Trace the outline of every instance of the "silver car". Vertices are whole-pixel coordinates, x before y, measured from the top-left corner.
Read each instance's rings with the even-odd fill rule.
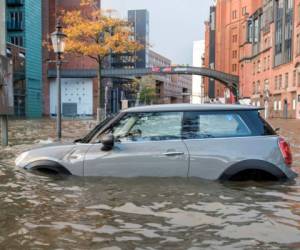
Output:
[[[49,173],[83,176],[124,177],[198,177],[210,180],[283,180],[295,178],[296,174],[292,169],[292,157],[289,145],[283,138],[278,136],[266,121],[261,118],[257,107],[237,105],[198,105],[182,104],[180,105],[161,105],[132,108],[121,112],[113,118],[105,121],[98,125],[85,137],[69,144],[56,144],[22,153],[16,160],[16,165],[27,170],[36,170]]]

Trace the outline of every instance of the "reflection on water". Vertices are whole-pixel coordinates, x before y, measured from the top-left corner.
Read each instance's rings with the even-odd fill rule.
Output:
[[[0,249],[134,249],[138,250],[163,249],[266,249],[300,249],[300,179],[292,183],[265,184],[251,183],[228,183],[208,182],[197,179],[188,180],[182,179],[127,179],[80,178],[56,179],[35,175],[5,166],[1,166],[0,175]]]

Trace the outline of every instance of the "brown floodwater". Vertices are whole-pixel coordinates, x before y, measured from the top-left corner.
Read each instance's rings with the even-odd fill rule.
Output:
[[[46,121],[29,122],[15,121],[10,137],[14,146],[0,149],[0,249],[24,250],[31,249],[70,249],[141,250],[168,249],[173,250],[222,249],[264,249],[300,249],[300,178],[288,183],[225,183],[204,181],[199,179],[152,179],[148,178],[130,179],[96,178],[80,178],[72,177],[65,179],[37,175],[14,168],[13,161],[16,155],[32,146],[35,140],[47,140],[50,131],[55,132],[54,125]],[[272,120],[273,127],[281,127],[281,134],[288,139],[292,147],[295,165],[300,173],[300,121]],[[72,129],[86,131],[90,124],[79,124],[78,128],[72,123]],[[69,131],[71,139],[77,133]]]
[[[210,182],[197,179],[154,179],[149,178],[129,179],[97,178],[80,178],[72,177],[64,179],[37,175],[17,169],[11,166],[1,165],[0,173],[0,249],[117,249],[151,250],[156,249],[282,249],[300,249],[300,179],[287,183],[228,183]]]

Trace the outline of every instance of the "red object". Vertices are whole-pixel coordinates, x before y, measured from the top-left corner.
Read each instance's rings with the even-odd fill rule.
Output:
[[[160,67],[152,67],[152,72],[160,72]]]
[[[164,67],[162,71],[165,72],[172,72],[172,68],[170,67],[166,67],[165,69]]]
[[[281,151],[281,152],[286,164],[290,166],[290,164],[291,166],[293,161],[292,158],[292,154],[289,143],[283,138],[281,136],[278,141],[279,147]]]
[[[232,91],[230,91],[230,104],[235,104],[236,102],[236,98]]]

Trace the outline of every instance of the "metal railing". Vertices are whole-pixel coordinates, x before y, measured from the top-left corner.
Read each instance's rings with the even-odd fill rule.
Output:
[[[6,4],[9,6],[20,6],[24,5],[24,0],[6,0]]]

